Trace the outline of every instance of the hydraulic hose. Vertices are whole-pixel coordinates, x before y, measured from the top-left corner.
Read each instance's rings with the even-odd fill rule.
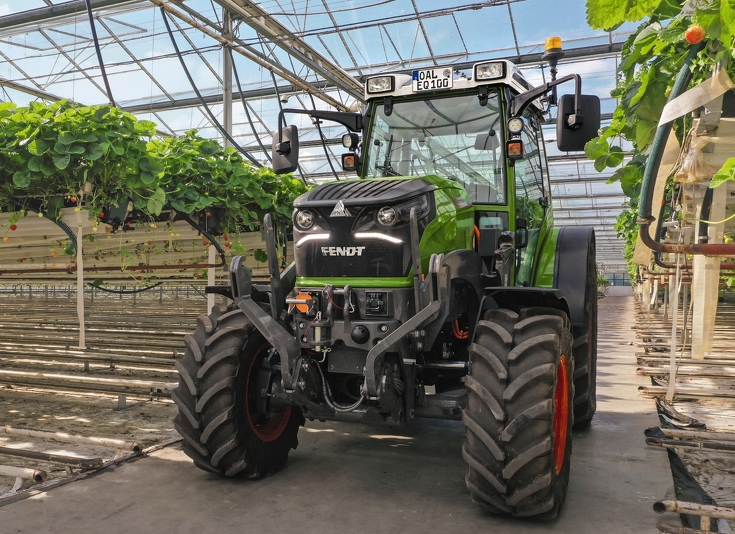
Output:
[[[641,226],[644,224],[648,225],[655,219],[652,215],[652,204],[655,181],[667,141],[673,125],[673,121],[658,126],[652,145],[651,154],[647,160],[642,181],[638,214],[639,218],[638,222]],[[691,80],[692,74],[690,67],[691,62],[704,45],[700,43],[693,46],[687,55],[674,83],[667,103],[677,97],[687,89]]]
[[[312,365],[315,365],[321,377],[323,394],[325,401],[330,408],[336,412],[341,413],[347,413],[355,411],[364,401],[366,398],[361,396],[359,400],[352,405],[347,406],[341,405],[333,401],[331,397],[332,396],[331,389],[328,384],[318,363],[313,360]]]

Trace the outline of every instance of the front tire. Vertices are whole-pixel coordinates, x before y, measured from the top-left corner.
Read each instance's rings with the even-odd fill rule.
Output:
[[[180,411],[174,419],[174,426],[183,439],[183,451],[202,469],[230,477],[237,476],[255,478],[275,472],[285,465],[290,449],[296,449],[298,428],[304,423],[303,415],[298,408],[286,407],[277,412],[268,412],[258,409],[258,398],[262,393],[256,383],[265,361],[273,356],[273,349],[239,309],[229,310],[223,306],[208,316],[199,316],[197,331],[185,337],[186,349],[183,359],[175,363],[179,373],[179,385],[172,393],[172,398]]]
[[[507,515],[555,518],[565,499],[569,476],[574,389],[573,378],[574,365],[571,326],[568,318],[556,310],[547,308],[525,308],[518,314],[509,310],[489,310],[478,324],[475,341],[470,348],[471,369],[466,378],[468,402],[463,414],[466,430],[463,456],[468,465],[466,480],[473,502],[490,512]]]

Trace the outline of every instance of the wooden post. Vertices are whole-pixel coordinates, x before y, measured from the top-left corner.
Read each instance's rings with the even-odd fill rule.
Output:
[[[78,228],[77,233],[76,247],[77,257],[77,309],[79,328],[79,340],[78,349],[86,349],[85,328],[85,321],[84,288],[83,245],[83,226],[81,213],[77,213]]]
[[[705,355],[712,350],[712,343],[717,307],[720,273],[719,267],[721,258],[696,255],[693,260],[692,296],[693,302],[692,325],[692,359],[704,359]],[[712,206],[707,220],[714,221],[722,221],[725,217],[725,208],[728,191],[728,187],[724,185],[713,190]],[[724,224],[711,224],[708,228],[708,243],[722,243],[723,238]]]
[[[671,339],[670,351],[669,382],[665,399],[667,403],[672,403],[675,395],[676,379],[676,374],[677,368],[676,364],[677,344],[677,328],[678,316],[679,294],[681,287],[681,281],[680,254],[675,254],[676,268],[674,280],[674,284],[669,291],[674,293],[672,304]]]

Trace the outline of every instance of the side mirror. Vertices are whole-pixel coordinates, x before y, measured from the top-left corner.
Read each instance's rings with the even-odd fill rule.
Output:
[[[516,231],[514,236],[515,240],[515,245],[516,249],[520,249],[525,248],[528,244],[528,236],[529,236],[526,219],[522,218],[516,218]]]
[[[560,151],[583,151],[586,143],[597,136],[600,125],[600,102],[599,97],[592,95],[580,95],[580,110],[583,121],[581,127],[575,129],[569,126],[568,121],[570,115],[575,115],[574,95],[562,95],[558,101],[557,124],[556,132],[557,138],[557,145]]]
[[[279,143],[279,134],[275,133],[273,137],[272,146],[272,163],[273,169],[276,174],[283,174],[293,172],[298,168],[299,145],[298,142],[298,131],[296,125],[291,125],[282,128],[282,138]]]

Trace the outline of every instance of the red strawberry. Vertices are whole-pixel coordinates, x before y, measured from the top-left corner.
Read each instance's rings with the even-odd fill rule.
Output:
[[[706,31],[702,26],[698,25],[692,25],[686,30],[685,35],[685,39],[691,44],[696,44],[702,41],[706,35]]]
[[[17,225],[16,224],[12,224],[10,227],[10,228],[11,231],[15,231],[17,229]]]

